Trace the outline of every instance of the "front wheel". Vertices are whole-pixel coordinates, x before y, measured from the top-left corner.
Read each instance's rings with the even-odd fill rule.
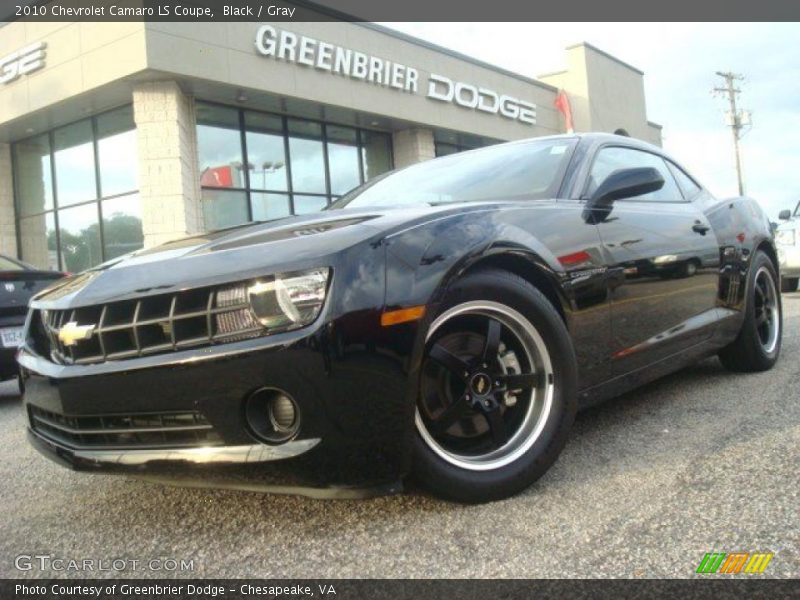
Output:
[[[729,370],[743,372],[765,371],[771,368],[779,358],[782,336],[782,312],[781,297],[778,291],[779,281],[775,268],[769,257],[763,251],[757,251],[754,255],[747,282],[747,293],[744,322],[737,338],[718,354],[723,365]]]
[[[421,373],[415,423],[414,475],[423,485],[441,497],[462,502],[484,502],[505,498],[526,489],[553,464],[565,443],[576,411],[576,370],[574,352],[563,320],[545,296],[525,280],[505,271],[480,270],[457,282],[448,294],[441,312],[429,327]]]

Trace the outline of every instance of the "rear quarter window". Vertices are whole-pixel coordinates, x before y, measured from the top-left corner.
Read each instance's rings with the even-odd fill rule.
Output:
[[[681,191],[686,199],[689,200],[693,198],[703,189],[688,175],[679,167],[670,161],[666,161],[668,166],[673,174]]]

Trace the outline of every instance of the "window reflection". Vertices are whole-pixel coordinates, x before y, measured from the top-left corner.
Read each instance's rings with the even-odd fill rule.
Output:
[[[362,160],[364,168],[364,179],[367,181],[392,169],[392,161],[391,140],[390,136],[374,132],[361,131],[362,151]]]
[[[254,221],[263,221],[277,219],[291,215],[289,200],[289,196],[285,194],[280,194],[256,192],[252,192],[251,198],[253,214],[252,216]]]
[[[104,260],[109,260],[140,249],[143,245],[143,233],[142,226],[141,205],[138,194],[116,197],[102,202],[104,252],[105,250]]]
[[[97,198],[94,152],[92,140],[92,126],[90,120],[86,120],[55,130],[53,134],[56,190],[58,206],[63,207]]]
[[[98,208],[96,202],[72,208],[60,210],[58,215],[59,223],[59,244],[64,269],[70,272],[80,272],[102,262],[102,255],[100,243]]]
[[[101,197],[106,197],[130,192],[138,188],[136,166],[138,162],[136,131],[135,131],[131,106],[127,106],[97,117],[98,157],[101,192]]]
[[[200,170],[207,230],[243,223],[250,219],[261,221],[285,217],[293,212],[299,214],[319,210],[364,181],[392,169],[391,136],[383,133],[254,111],[198,102],[196,106]],[[229,194],[211,194],[212,188],[229,190]]]
[[[59,270],[55,222],[53,212],[19,219],[19,236],[21,247],[21,253],[25,261],[39,268],[50,270]]]
[[[211,230],[221,229],[238,225],[248,222],[249,218],[246,193],[242,191],[209,189],[203,189],[201,197],[206,229]]]
[[[244,187],[245,181],[238,113],[235,109],[208,105],[199,105],[197,112],[197,131],[200,174],[202,186],[213,187]]]
[[[327,200],[325,197],[304,195],[296,195],[294,198],[294,202],[295,214],[305,214],[319,211],[327,206]]]
[[[256,189],[283,191],[288,190],[287,168],[281,117],[249,112],[245,114],[246,141],[248,160],[252,167],[250,174],[250,187]]]
[[[320,124],[290,119],[288,123],[289,129],[289,147],[293,190],[297,192],[326,193],[325,163],[322,139],[322,128]],[[300,135],[309,137],[298,137]]]
[[[330,174],[331,194],[340,195],[359,185],[360,181],[359,152],[357,144],[357,135],[355,129],[333,126],[329,126],[327,131],[328,137],[328,155]]]
[[[68,270],[74,272],[92,267],[108,259],[141,248],[143,244],[141,205],[137,192],[137,161],[136,135],[131,106],[126,106],[13,144],[15,186],[17,190],[18,219],[21,253],[24,260],[41,268]],[[54,187],[51,175],[51,165],[56,174]],[[102,224],[98,221],[101,207],[103,214]],[[98,182],[101,198],[98,202]]]

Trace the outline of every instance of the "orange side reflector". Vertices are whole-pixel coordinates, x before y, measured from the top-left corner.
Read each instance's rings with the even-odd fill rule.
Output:
[[[384,312],[381,316],[381,325],[385,327],[421,319],[425,313],[425,305]]]

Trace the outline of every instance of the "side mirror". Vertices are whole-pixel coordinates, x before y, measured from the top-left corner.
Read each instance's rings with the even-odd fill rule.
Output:
[[[662,188],[665,182],[658,170],[651,167],[642,167],[616,170],[609,175],[598,187],[589,199],[589,207],[607,207],[616,200],[634,197],[656,191]]]
[[[780,220],[790,220],[791,218],[791,211],[787,209],[783,209],[785,210],[781,210],[778,216]]]

